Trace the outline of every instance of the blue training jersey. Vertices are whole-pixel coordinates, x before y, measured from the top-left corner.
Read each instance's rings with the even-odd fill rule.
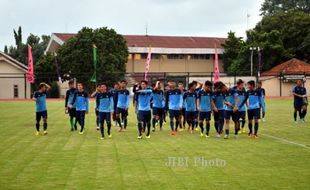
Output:
[[[35,96],[36,100],[36,112],[40,112],[48,110],[47,109],[46,102],[46,98],[47,92],[45,91],[46,92],[35,91],[33,95],[34,98]]]
[[[153,97],[153,107],[156,108],[164,108],[164,92],[161,90],[153,90],[152,99]]]
[[[300,95],[305,95],[307,94],[306,90],[307,89],[301,86],[295,86],[292,91],[294,93]],[[301,97],[295,96],[294,94],[294,103],[296,104],[303,105],[305,99]]]
[[[88,111],[89,100],[88,99],[88,95],[87,93],[83,91],[84,92],[78,92],[78,90],[75,94],[73,99],[71,103],[72,105],[75,104],[76,104],[76,110],[79,111]]]
[[[66,107],[75,108],[75,104],[71,105],[71,103],[74,97],[74,95],[77,91],[76,88],[70,88],[70,89],[66,91],[65,106]]]
[[[246,109],[245,104],[241,105],[243,101],[244,101],[246,97],[245,98],[246,94],[246,92],[243,88],[243,90],[236,90],[236,91],[238,98],[238,110],[241,111],[246,111]]]
[[[114,105],[113,94],[112,94],[108,92],[106,93],[97,93],[96,96],[96,110],[97,108],[99,112],[114,112]]]
[[[212,107],[211,105],[212,95],[212,91],[207,92],[204,90],[202,90],[198,92],[198,97],[197,97],[199,100],[200,105],[199,106],[200,112],[210,112]]]
[[[234,106],[235,106],[235,97],[237,96],[236,91],[232,88],[231,88],[225,93],[224,94],[224,99],[227,103],[228,102],[232,104],[232,106],[228,106],[227,104],[224,105],[224,109],[228,111],[232,111]]]
[[[214,106],[219,110],[224,110],[224,96],[222,92],[220,92],[214,91],[213,94],[212,98],[214,102]]]
[[[130,108],[129,107],[130,101],[130,94],[128,90],[126,89],[122,89],[124,90],[119,90],[115,93],[117,93],[116,97],[117,95],[117,108],[126,109]]]
[[[193,112],[197,111],[197,106],[196,102],[197,98],[197,94],[194,90],[194,92],[189,92],[189,91],[185,93],[184,92],[183,98],[183,102],[185,102],[185,108],[187,112]]]
[[[183,101],[182,92],[178,89],[173,89],[175,90],[171,90],[167,91],[166,96],[166,108],[170,109],[171,110],[180,110],[182,107]]]
[[[248,110],[257,109],[259,109],[261,107],[261,103],[263,98],[261,92],[262,91],[254,90],[248,90],[245,95],[245,99],[241,104],[241,106],[244,105],[245,102],[248,101]]]
[[[140,90],[136,92],[136,96],[137,104],[138,111],[150,111],[151,109],[151,104],[150,106],[152,95],[152,90],[150,89],[146,89],[144,90]]]

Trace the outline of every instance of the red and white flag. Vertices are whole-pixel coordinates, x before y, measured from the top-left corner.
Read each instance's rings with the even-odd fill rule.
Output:
[[[33,63],[32,48],[29,44],[28,47],[28,66],[27,81],[30,83],[34,83],[34,72]]]
[[[147,80],[147,75],[149,71],[150,67],[151,57],[151,48],[149,48],[148,51],[147,59],[146,62],[145,67],[144,80]]]
[[[220,73],[219,69],[218,56],[218,50],[216,44],[215,45],[215,55],[214,70],[214,80],[212,81],[217,82],[221,81],[220,80]]]

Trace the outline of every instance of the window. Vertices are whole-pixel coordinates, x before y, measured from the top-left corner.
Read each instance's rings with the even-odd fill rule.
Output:
[[[158,54],[151,54],[151,59],[160,59],[160,56],[162,55]],[[142,53],[141,55],[141,59],[147,59],[148,53]]]
[[[167,57],[169,59],[184,59],[185,57],[185,55],[183,54],[168,54]]]
[[[18,90],[18,85],[14,85],[14,93],[13,91],[14,98],[18,98],[18,93],[19,95]]]
[[[211,57],[211,55],[209,54],[194,54],[190,55],[191,57],[191,59],[201,59],[199,60],[204,59],[210,59]]]

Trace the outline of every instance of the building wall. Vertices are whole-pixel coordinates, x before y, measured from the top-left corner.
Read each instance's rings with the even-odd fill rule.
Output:
[[[26,91],[26,98],[30,98],[30,84],[26,82],[26,90],[25,88],[25,84],[24,71],[21,70],[8,63],[7,64],[4,60],[0,60],[0,73],[6,73],[8,74],[2,75],[4,74],[0,74],[0,84],[1,88],[0,93],[0,99],[10,99],[14,98],[14,85],[17,85],[18,89],[18,97],[16,98],[25,98],[25,89]],[[13,77],[11,78],[3,78],[5,77]]]
[[[213,72],[214,63],[214,59],[201,59],[203,60],[196,59],[190,59],[186,58],[182,59],[168,59],[168,58],[164,56],[158,59],[153,59],[151,60],[150,71],[148,72]],[[146,59],[135,59],[134,61],[130,58],[127,63],[126,66],[126,72],[144,72],[145,67]],[[223,64],[221,59],[219,62],[220,71],[222,72],[223,70],[222,64]]]

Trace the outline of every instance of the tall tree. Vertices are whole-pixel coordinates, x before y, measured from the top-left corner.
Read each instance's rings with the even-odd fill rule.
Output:
[[[305,12],[305,13],[310,14],[310,0],[265,0],[261,7],[260,12],[261,10],[261,15],[265,16],[270,15],[272,15],[279,12],[285,12],[289,11],[294,10]]]

